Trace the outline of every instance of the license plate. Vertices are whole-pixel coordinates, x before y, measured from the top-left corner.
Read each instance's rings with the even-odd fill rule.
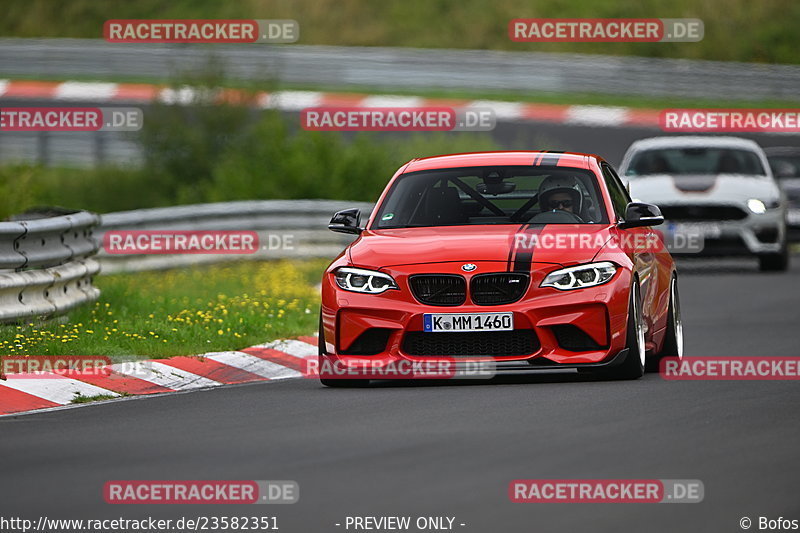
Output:
[[[481,313],[459,314],[436,314],[428,313],[424,314],[424,332],[468,332],[491,331],[505,331],[514,329],[513,313],[507,312],[505,313]]]
[[[671,231],[675,234],[678,234],[690,236],[700,236],[704,238],[719,238],[722,234],[722,230],[720,224],[710,223],[675,223],[670,226]]]

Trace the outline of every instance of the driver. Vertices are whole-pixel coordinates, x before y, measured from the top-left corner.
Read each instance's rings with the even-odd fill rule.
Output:
[[[542,212],[558,210],[576,214],[581,213],[582,193],[576,179],[570,176],[550,176],[543,181],[540,185],[538,195]]]

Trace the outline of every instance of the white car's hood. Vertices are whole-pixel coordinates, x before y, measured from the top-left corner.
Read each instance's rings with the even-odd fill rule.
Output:
[[[739,204],[745,203],[750,199],[759,199],[766,202],[779,199],[780,192],[774,180],[767,177],[723,174],[719,175],[650,175],[642,177],[628,177],[632,200],[658,204],[734,203]]]

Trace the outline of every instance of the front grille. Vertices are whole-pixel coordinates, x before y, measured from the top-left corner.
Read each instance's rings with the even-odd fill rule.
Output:
[[[409,285],[416,299],[422,303],[440,306],[455,306],[463,304],[466,299],[466,284],[465,280],[462,276],[441,274],[434,274],[430,275],[414,275],[409,278]]]
[[[477,275],[472,278],[470,285],[471,298],[474,304],[481,305],[495,305],[513,303],[520,299],[524,294],[527,289],[529,281],[529,275],[520,273],[491,273]]]
[[[405,334],[402,346],[404,352],[413,356],[490,356],[494,357],[531,355],[537,351],[540,346],[538,338],[533,330],[526,329],[507,331],[483,332],[440,333],[410,332]]]
[[[341,350],[342,355],[376,355],[384,351],[392,330],[387,328],[369,328],[359,335],[346,350]]]
[[[566,350],[578,352],[585,351],[592,351],[604,348],[596,343],[591,337],[578,327],[570,324],[564,324],[551,327],[554,334],[560,347]]]
[[[736,206],[716,205],[706,205],[699,204],[695,205],[658,205],[665,219],[671,221],[709,221],[732,220],[740,220],[746,218],[748,215],[746,211]]]

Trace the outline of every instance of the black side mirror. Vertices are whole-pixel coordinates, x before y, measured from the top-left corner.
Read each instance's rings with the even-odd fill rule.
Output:
[[[618,223],[618,227],[622,229],[637,227],[661,225],[664,221],[664,218],[660,210],[656,205],[636,202],[631,202],[626,207],[625,215],[624,219]]]
[[[360,234],[362,230],[360,227],[360,209],[353,208],[336,212],[328,225],[328,229],[335,232],[351,234]]]

